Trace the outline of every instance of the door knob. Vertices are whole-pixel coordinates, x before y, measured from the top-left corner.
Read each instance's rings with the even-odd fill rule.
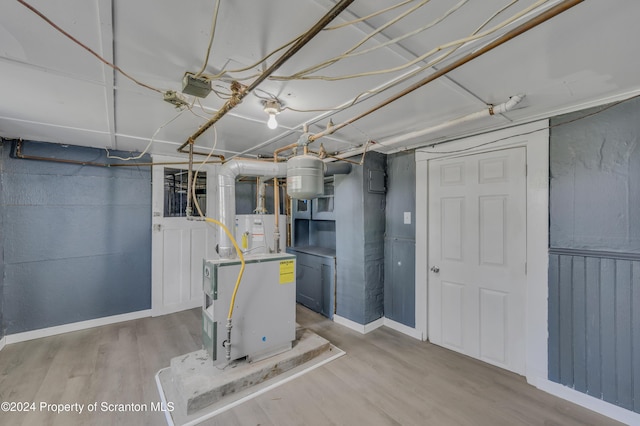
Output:
[[[433,272],[436,273],[438,273],[440,269],[439,268],[438,266],[433,266],[429,269]]]

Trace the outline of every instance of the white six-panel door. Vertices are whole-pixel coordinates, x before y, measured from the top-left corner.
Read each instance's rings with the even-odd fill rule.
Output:
[[[525,373],[525,322],[526,242],[526,148],[511,148],[491,152],[444,159],[436,159],[428,161],[429,191],[428,199],[429,265],[428,311],[429,319],[429,338],[434,343],[521,374]]]

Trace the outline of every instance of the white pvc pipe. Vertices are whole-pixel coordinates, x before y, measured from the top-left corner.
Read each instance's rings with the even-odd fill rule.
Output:
[[[238,159],[234,159],[225,163],[220,167],[218,175],[218,192],[217,196],[218,204],[218,220],[224,224],[232,233],[235,229],[235,192],[236,178],[239,176],[249,176],[269,178],[286,176],[286,172],[287,168],[286,163],[276,163],[255,161]],[[226,259],[230,259],[235,257],[235,250],[229,238],[225,233],[221,233],[219,237],[218,252],[221,258]]]
[[[517,94],[519,95],[512,96],[508,101],[495,106],[484,109],[480,111],[469,114],[459,118],[442,123],[438,125],[390,138],[379,142],[382,146],[387,147],[408,140],[420,137],[452,126],[490,116],[504,113],[512,109],[524,99],[525,95]]]

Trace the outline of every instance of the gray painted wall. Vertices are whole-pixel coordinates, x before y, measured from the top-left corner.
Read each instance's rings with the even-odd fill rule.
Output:
[[[0,200],[0,340],[5,336],[5,325],[3,311],[4,313],[4,228],[5,230],[3,221],[4,215],[4,205]],[[0,194],[4,194],[3,187],[4,176],[3,171],[3,157],[0,155]],[[0,152],[4,151],[4,141],[0,138]]]
[[[385,216],[385,194],[369,192],[369,171],[374,170],[386,170],[386,155],[372,152],[367,154],[364,166],[355,166],[349,175],[335,175],[336,249],[337,263],[336,314],[361,324],[366,324],[382,317],[383,313],[384,285],[384,238]]]
[[[384,296],[384,313],[385,317],[411,327],[415,327],[415,203],[416,193],[415,170],[415,151],[391,154],[387,158],[387,185],[386,208],[385,245],[384,269],[385,273]],[[404,212],[409,212],[411,216],[411,224],[404,224]]]
[[[555,118],[551,122],[550,170],[551,174],[550,205],[549,311],[549,379],[631,410],[640,412],[640,336],[640,149],[637,144],[640,137],[640,101],[636,99],[568,124],[558,125],[599,110],[598,108]]]
[[[630,410],[640,412],[640,369],[633,366],[640,366],[640,259],[632,260],[619,257],[616,253],[610,253],[610,257],[604,257],[602,252],[598,257],[563,254],[550,255],[549,330],[549,379]]]
[[[1,196],[4,236],[4,320],[7,334],[11,334],[80,321],[148,309],[151,301],[151,177],[150,168],[125,167],[107,168],[9,158],[10,147],[5,143],[2,152],[2,173],[3,189]],[[99,162],[107,161],[104,150],[29,142],[23,152],[30,155]]]

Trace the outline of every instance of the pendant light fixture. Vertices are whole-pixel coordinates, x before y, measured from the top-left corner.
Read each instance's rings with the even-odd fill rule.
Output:
[[[267,100],[263,101],[263,105],[265,113],[269,114],[269,118],[267,122],[267,126],[271,129],[277,129],[278,124],[275,116],[281,112],[282,106],[280,102],[276,99]]]

